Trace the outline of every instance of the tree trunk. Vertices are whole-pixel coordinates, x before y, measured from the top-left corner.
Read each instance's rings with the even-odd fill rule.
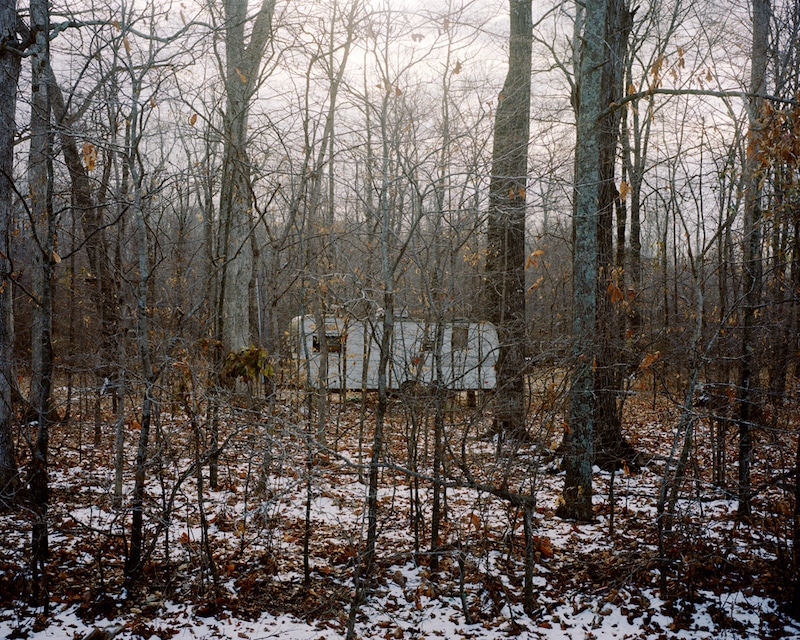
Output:
[[[220,293],[217,310],[218,333],[225,352],[235,352],[248,346],[252,341],[250,322],[250,286],[253,269],[253,259],[250,238],[252,231],[252,191],[250,162],[247,151],[250,104],[257,88],[260,66],[272,29],[275,0],[263,0],[253,25],[248,44],[245,44],[245,25],[248,19],[247,0],[226,0],[224,4],[226,57],[225,64],[226,108],[224,120],[225,147],[220,202],[220,217],[223,223],[222,245],[223,259]]]
[[[19,55],[4,47],[0,51],[0,500],[4,503],[13,498],[19,485],[13,434],[12,387],[14,378],[13,355],[14,338],[10,249],[12,233],[14,227],[13,216],[14,185],[12,181],[14,161],[13,151],[15,128],[15,110],[21,62]],[[15,42],[16,0],[0,0],[0,41],[10,43]]]
[[[598,250],[599,272],[597,308],[597,345],[595,375],[596,410],[594,436],[595,463],[607,470],[620,468],[625,464],[632,465],[635,452],[622,434],[621,394],[626,367],[624,356],[625,319],[621,309],[625,296],[622,264],[616,263],[613,253],[613,215],[616,202],[622,209],[615,183],[615,167],[622,109],[606,110],[599,125],[599,160],[600,188],[598,208]],[[627,9],[628,0],[610,0],[605,30],[606,58],[602,70],[602,104],[608,105],[619,101],[623,97],[624,63],[629,35],[633,25],[633,14]]]
[[[602,138],[599,125],[605,108],[603,86],[606,46],[605,39],[609,0],[586,4],[579,68],[576,79],[575,105],[577,116],[575,171],[575,193],[573,265],[573,357],[568,424],[564,440],[564,467],[566,472],[563,493],[556,514],[562,517],[585,521],[593,520],[592,503],[592,474],[595,401],[594,359],[596,352],[596,333],[598,258],[598,211],[601,201],[601,174],[600,167]]]
[[[531,0],[510,0],[510,42],[508,71],[503,88],[499,96],[495,119],[489,201],[486,270],[486,294],[489,316],[497,327],[500,347],[497,365],[497,387],[495,397],[496,430],[514,437],[525,437],[525,347],[526,343],[525,290],[525,225],[531,81],[532,21]]]
[[[327,300],[323,296],[324,274],[329,271],[329,260],[324,249],[333,224],[334,186],[333,166],[334,136],[338,95],[355,35],[355,27],[361,0],[354,0],[349,9],[345,26],[346,39],[342,47],[341,59],[337,66],[334,54],[337,7],[335,5],[329,33],[328,66],[329,98],[322,136],[318,143],[318,151],[313,165],[308,172],[310,177],[306,186],[308,193],[304,198],[310,236],[308,240],[308,265],[315,279],[312,300],[319,345],[319,372],[316,391],[317,425],[316,435],[318,444],[322,449],[327,447],[329,356],[325,322]],[[327,207],[323,212],[322,183],[327,153],[329,164],[328,199]],[[311,113],[306,112],[304,127],[306,149],[310,151],[315,143],[310,132],[312,119]],[[305,80],[311,83],[310,73]]]
[[[55,224],[52,202],[52,131],[50,125],[50,105],[48,93],[48,82],[49,44],[47,36],[49,28],[49,16],[47,2],[36,1],[31,3],[31,18],[35,40],[31,54],[32,70],[31,142],[28,175],[30,203],[33,267],[33,314],[31,330],[31,377],[29,403],[35,413],[42,407],[46,414],[49,410],[52,358],[51,329],[52,321],[52,270],[54,258]]]
[[[136,223],[136,247],[138,263],[138,273],[136,307],[136,338],[144,386],[138,444],[134,474],[134,485],[131,503],[132,518],[130,544],[125,570],[126,585],[130,588],[140,578],[144,565],[144,500],[146,489],[146,474],[151,423],[154,401],[155,383],[158,374],[153,365],[149,310],[151,275],[148,234],[142,199],[142,179],[137,162],[138,147],[141,134],[141,114],[139,108],[141,93],[141,85],[138,79],[132,77],[131,109],[128,118],[128,126],[126,134],[124,160],[132,189],[129,196]]]
[[[134,487],[131,503],[132,519],[130,548],[125,568],[126,581],[129,587],[140,577],[144,563],[144,499],[146,487],[146,473],[149,450],[149,435],[153,409],[156,375],[152,362],[150,342],[150,326],[148,312],[148,286],[150,275],[146,224],[141,206],[141,197],[133,155],[128,158],[130,171],[134,184],[134,211],[136,216],[139,272],[137,303],[137,329],[136,336],[144,382],[144,395],[142,406],[138,445],[134,473]],[[136,115],[131,118],[135,127]]]
[[[742,351],[739,382],[739,406],[738,410],[739,448],[738,517],[746,519],[751,516],[750,475],[752,447],[752,428],[758,413],[756,406],[759,368],[754,352],[756,337],[756,312],[761,296],[761,242],[760,221],[761,171],[760,166],[761,130],[763,126],[763,110],[770,27],[770,0],[754,0],[749,110],[749,137],[743,177],[745,184],[743,243],[744,277],[745,294],[743,316]]]
[[[32,443],[29,483],[31,508],[33,514],[31,560],[33,598],[36,603],[46,607],[49,598],[47,585],[46,566],[49,552],[47,516],[49,487],[47,475],[53,363],[52,338],[52,276],[54,260],[55,228],[53,201],[52,132],[50,125],[50,105],[47,87],[49,58],[49,8],[46,0],[33,0],[30,7],[32,31],[35,38],[32,48],[32,88],[30,157],[28,173],[33,246],[33,285],[34,307],[31,331],[31,382],[29,403],[36,416],[38,426],[35,439]]]

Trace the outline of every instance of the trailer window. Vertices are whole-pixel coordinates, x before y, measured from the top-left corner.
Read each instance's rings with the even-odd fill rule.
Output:
[[[329,353],[336,353],[338,354],[342,352],[343,338],[340,334],[326,334],[327,349]]]
[[[452,330],[451,345],[452,351],[464,350],[468,349],[468,326],[453,326]]]
[[[326,333],[326,337],[327,353],[334,353],[338,354],[342,352],[342,337],[340,334]],[[312,348],[313,352],[318,353],[320,352],[320,343],[318,334],[313,334]]]

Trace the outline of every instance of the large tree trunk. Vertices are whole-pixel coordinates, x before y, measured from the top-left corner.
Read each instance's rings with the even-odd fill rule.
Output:
[[[224,122],[225,146],[220,202],[220,214],[223,225],[222,241],[223,265],[217,312],[218,332],[225,352],[238,351],[253,342],[250,321],[250,287],[253,270],[253,255],[249,239],[252,232],[252,192],[250,163],[247,151],[249,108],[258,84],[260,66],[272,29],[275,0],[264,0],[254,22],[249,42],[245,45],[245,26],[248,19],[247,0],[226,0],[224,4],[226,65],[225,69],[226,107]]]
[[[530,124],[532,27],[531,0],[510,0],[510,35],[509,68],[496,110],[489,201],[486,270],[486,293],[489,315],[497,327],[500,345],[497,367],[497,383],[495,412],[498,430],[513,437],[526,436],[525,419],[526,415],[524,386],[526,331],[525,302],[525,226],[527,175],[527,158]]]
[[[619,197],[615,184],[615,168],[622,109],[613,109],[606,112],[601,119],[599,129],[599,160],[600,188],[598,208],[598,247],[599,277],[597,319],[597,346],[595,376],[596,411],[594,437],[595,463],[609,470],[632,464],[635,452],[622,435],[622,422],[620,397],[626,366],[624,356],[625,320],[621,304],[624,298],[623,265],[616,262],[613,254],[614,210]],[[628,39],[633,23],[633,15],[628,9],[628,0],[610,0],[605,30],[606,58],[602,73],[602,104],[608,105],[619,101],[623,97],[624,65]]]
[[[575,176],[573,271],[573,357],[568,425],[564,440],[564,467],[566,472],[563,493],[556,513],[561,517],[587,521],[592,519],[592,487],[593,437],[595,414],[594,388],[594,359],[596,351],[596,327],[598,260],[598,210],[601,200],[601,175],[600,168],[602,136],[600,130],[601,117],[607,106],[603,101],[603,68],[607,57],[605,37],[609,1],[603,0],[586,4],[581,30],[581,20],[576,26],[582,33],[580,59],[576,80],[575,104],[577,116]]]
[[[220,275],[215,293],[215,339],[219,345],[215,370],[219,372],[226,353],[236,352],[251,345],[253,336],[251,296],[257,267],[254,263],[253,244],[250,239],[253,232],[251,168],[247,150],[249,109],[257,87],[260,67],[272,30],[272,20],[276,0],[263,0],[255,19],[248,45],[245,41],[245,26],[248,20],[248,0],[225,0],[223,6],[225,25],[225,67],[223,71],[226,93],[226,103],[223,126],[224,140],[224,160],[222,170],[219,211],[222,228],[216,250],[221,261]],[[216,488],[218,476],[218,427],[219,413],[218,400],[215,396],[210,410],[211,426],[210,486]],[[214,383],[219,383],[215,373]]]
[[[13,153],[15,126],[15,110],[21,62],[19,55],[4,47],[0,51],[0,501],[4,504],[13,498],[19,485],[13,434],[12,388],[14,377],[13,357],[14,335],[12,307],[12,292],[10,250],[13,219],[14,186],[12,181],[14,160]],[[16,0],[0,0],[0,41],[10,43],[15,42]]]
[[[751,498],[750,475],[752,444],[752,427],[758,413],[756,406],[759,368],[754,352],[756,336],[756,312],[761,296],[761,235],[760,231],[761,163],[760,153],[763,110],[770,26],[770,0],[754,0],[749,111],[749,137],[743,178],[745,182],[743,245],[745,299],[742,317],[743,324],[742,351],[739,382],[739,407],[738,411],[739,447],[738,518],[749,518],[751,514]]]

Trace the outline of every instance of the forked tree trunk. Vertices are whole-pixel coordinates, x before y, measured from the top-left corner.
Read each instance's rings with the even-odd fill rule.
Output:
[[[247,147],[250,104],[256,92],[261,63],[271,34],[275,0],[263,0],[254,21],[248,41],[245,37],[245,27],[248,21],[248,0],[226,0],[223,4],[225,23],[225,74],[226,106],[224,120],[225,149],[220,199],[220,216],[223,224],[222,243],[223,263],[220,292],[217,308],[219,337],[225,352],[235,352],[248,346],[252,340],[250,321],[250,291],[253,269],[253,258],[250,237],[253,230],[251,170]]]
[[[380,120],[382,151],[381,162],[382,175],[378,214],[380,234],[380,252],[383,295],[383,317],[380,321],[382,328],[378,366],[378,396],[369,469],[366,505],[367,515],[367,532],[363,554],[354,571],[354,593],[349,614],[345,640],[354,639],[356,617],[361,605],[366,599],[373,570],[378,538],[378,489],[380,466],[384,456],[384,428],[389,405],[389,367],[394,330],[395,278],[397,262],[392,260],[391,253],[393,235],[390,217],[390,162],[391,144],[388,131],[389,93],[385,92],[381,101]]]

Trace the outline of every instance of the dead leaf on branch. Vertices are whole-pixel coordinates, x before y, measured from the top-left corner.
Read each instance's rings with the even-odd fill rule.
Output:
[[[535,267],[538,266],[538,258],[544,255],[544,250],[538,249],[530,253],[526,261],[525,268],[526,270],[531,267]]]
[[[527,289],[527,293],[530,293],[540,287],[544,279],[543,275],[536,280],[537,281]]]
[[[621,290],[617,285],[612,282],[608,283],[608,295],[609,293],[611,303],[614,304],[624,301],[624,295]]]
[[[651,354],[647,354],[639,366],[639,370],[643,371],[647,369],[660,359],[660,351],[657,351]]]
[[[97,157],[97,151],[95,145],[89,142],[83,142],[83,159],[84,165],[89,172],[93,171],[95,169]]]

